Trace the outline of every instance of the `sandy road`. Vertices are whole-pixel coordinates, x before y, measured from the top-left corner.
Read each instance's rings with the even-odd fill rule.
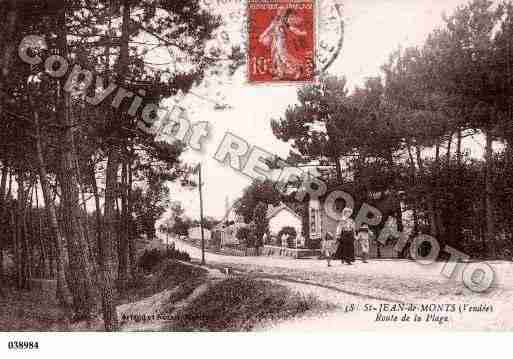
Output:
[[[306,295],[315,295],[320,299],[335,304],[340,309],[320,317],[295,319],[282,323],[278,323],[267,329],[280,330],[373,330],[386,328],[388,330],[513,330],[513,263],[501,261],[489,262],[497,275],[493,287],[485,293],[475,293],[465,287],[461,278],[461,270],[464,265],[459,265],[452,278],[448,278],[441,273],[445,263],[440,262],[430,265],[421,265],[411,261],[401,260],[375,260],[365,264],[358,262],[352,266],[343,265],[338,262],[327,268],[326,262],[313,259],[296,260],[273,257],[240,257],[206,253],[207,265],[218,267],[229,267],[253,276],[276,281]],[[174,243],[178,249],[185,250],[195,259],[201,259],[201,250],[183,241]],[[396,303],[417,306],[411,311],[393,311],[387,306]],[[412,321],[415,315],[422,317],[420,322],[400,321],[406,313]],[[421,306],[435,305],[432,310],[421,311]],[[468,312],[472,309],[486,308],[488,310]],[[435,308],[441,305],[446,308]]]

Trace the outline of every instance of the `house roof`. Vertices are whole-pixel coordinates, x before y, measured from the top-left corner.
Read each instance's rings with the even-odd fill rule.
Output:
[[[233,220],[234,222],[238,222],[242,221],[242,217],[235,212],[235,207],[234,209],[235,202],[233,202],[220,221],[215,227],[215,228],[219,227],[223,227],[224,224],[230,220],[230,218],[229,217],[233,215]]]
[[[282,202],[278,206],[274,207],[270,206],[268,210],[266,215],[267,219],[270,219],[275,216],[281,211],[284,210],[289,212],[299,219],[301,219],[301,216],[300,216],[292,209],[288,206]]]
[[[240,228],[245,228],[249,227],[249,225],[243,222],[236,222],[228,226],[225,226],[223,222],[221,223],[220,223],[211,230],[214,231],[225,231],[229,229],[234,229],[235,231],[239,229]]]

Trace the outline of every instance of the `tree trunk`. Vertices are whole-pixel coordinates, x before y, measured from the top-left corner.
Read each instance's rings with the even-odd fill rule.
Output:
[[[121,293],[125,292],[128,282],[128,262],[129,258],[128,249],[128,237],[129,233],[127,224],[128,220],[127,195],[128,183],[128,173],[127,164],[124,160],[122,163],[121,186],[121,211],[120,222],[121,224],[119,242],[119,255],[118,278],[118,287]]]
[[[448,165],[450,163],[451,155],[451,149],[452,145],[453,133],[450,133],[448,141],[447,148],[446,159]]]
[[[103,255],[101,259],[101,268],[103,280],[102,297],[103,317],[106,331],[113,331],[118,329],[118,324],[117,315],[114,303],[115,292],[114,291],[115,266],[114,259],[114,244],[117,237],[117,219],[115,206],[117,185],[118,157],[116,149],[109,151],[106,173],[106,183],[104,207],[105,234],[102,242],[102,247],[100,251]]]
[[[4,277],[4,255],[3,248],[4,247],[0,246],[0,283],[2,283],[0,286],[0,295],[4,295],[3,294],[2,290],[5,282]]]
[[[1,215],[0,220],[2,224],[2,233],[5,233],[6,239],[11,239],[14,244],[13,225],[15,224],[12,220],[11,212],[12,204],[11,200],[12,178],[12,171],[8,170],[8,188],[3,200],[3,203],[1,209]],[[5,243],[0,243],[0,250],[2,250]],[[0,263],[2,264],[2,272],[5,274],[3,270],[3,259]],[[3,275],[0,279],[3,284]],[[7,164],[4,165],[8,168]]]
[[[416,170],[414,157],[412,151],[411,145],[408,142],[406,145],[408,153],[410,165],[410,170],[411,182],[412,186],[415,186],[417,181],[416,180]],[[416,205],[417,201],[415,197],[412,209],[414,223],[413,234],[415,235],[418,233],[419,225],[417,209]]]
[[[22,250],[22,245],[24,233],[23,234],[24,208],[25,208],[24,201],[24,175],[22,170],[18,170],[18,174],[17,179],[18,185],[16,206],[14,246],[14,254],[16,270],[16,281],[18,289],[23,289],[25,285],[23,274],[23,265],[22,261],[23,257]]]
[[[423,160],[421,154],[421,150],[419,146],[416,146],[416,153],[417,165],[419,170],[419,174],[422,176],[424,175],[424,171]]]
[[[457,132],[456,153],[456,176],[457,186],[456,188],[454,208],[455,213],[463,213],[464,209],[464,197],[465,195],[463,179],[462,152],[462,129],[458,128]],[[459,216],[451,216],[447,229],[448,234],[447,237],[450,245],[456,248],[459,248],[463,238],[462,223],[462,218]]]
[[[102,241],[104,257],[102,261],[103,286],[102,295],[102,302],[104,323],[106,331],[112,331],[117,330],[119,325],[114,300],[114,284],[115,272],[113,246],[116,239],[116,221],[117,183],[117,178],[120,160],[119,155],[119,149],[113,143],[108,150],[108,156],[106,174],[106,181],[104,213],[106,228],[105,239]],[[122,21],[121,42],[118,63],[118,83],[121,87],[125,82],[125,78],[128,71],[129,51],[130,9],[129,0],[122,1]],[[115,125],[119,119],[113,118]],[[116,113],[115,116],[121,116],[121,113]]]
[[[2,169],[0,185],[0,229],[1,233],[5,233],[6,225],[5,220],[7,212],[5,210],[7,206],[7,196],[6,192],[7,182],[7,178],[9,175],[9,170],[8,166],[4,163]],[[5,244],[3,238],[0,238],[0,282],[4,282],[4,268],[3,264],[4,260],[3,253],[3,249]]]
[[[457,134],[457,149],[456,153],[457,159],[457,163],[458,167],[460,167],[462,162],[462,129],[458,129]]]
[[[440,149],[441,143],[437,141],[436,148],[435,162],[434,191],[433,200],[435,226],[436,225],[437,240],[441,241],[443,240],[444,232],[441,214],[440,203],[440,193],[441,189],[440,182],[441,164],[440,153]],[[447,166],[450,161],[451,146],[452,140],[452,134],[450,134],[448,146],[447,157]]]
[[[132,163],[133,149],[128,162],[128,178],[127,201],[127,220],[128,236],[129,244],[128,242],[129,249],[130,271],[130,276],[133,281],[137,268],[136,259],[135,233],[133,220],[132,215],[133,200],[132,196],[133,174]]]
[[[6,199],[7,180],[8,174],[8,166],[5,164],[3,164],[1,175],[0,188],[0,210],[2,210],[4,206]]]
[[[89,224],[89,220],[87,210],[87,203],[84,192],[82,184],[82,177],[80,169],[79,158],[77,153],[75,153],[75,163],[77,176],[77,180],[80,199],[82,203],[81,209],[82,218],[81,222],[84,227],[83,231],[87,245],[88,253],[90,262],[92,266],[94,275],[96,278],[97,273],[95,264],[96,260],[95,254],[91,246],[91,242],[89,238],[89,233],[88,229],[90,228]]]
[[[25,197],[26,199],[26,206],[24,211],[25,217],[23,222],[24,230],[24,246],[25,250],[24,263],[25,265],[24,270],[25,274],[24,275],[27,289],[30,289],[30,286],[33,273],[33,252],[32,241],[33,235],[32,226],[33,222],[32,213],[32,197],[35,184],[32,180],[27,194]]]
[[[427,193],[427,204],[428,208],[427,209],[429,218],[430,230],[430,234],[436,238],[438,236],[436,222],[435,210],[434,206],[432,193],[429,190]],[[421,153],[421,149],[417,146],[416,150],[417,162],[419,169],[419,174],[424,182],[424,186],[428,185],[422,158]]]
[[[65,221],[68,225],[65,235],[67,241],[71,276],[73,283],[71,287],[74,300],[74,308],[76,319],[91,319],[95,310],[96,302],[96,293],[92,274],[93,270],[89,257],[89,250],[81,220],[82,215],[79,200],[79,193],[78,180],[75,166],[76,162],[73,135],[73,125],[70,94],[63,90],[63,80],[61,80],[60,87],[59,116],[64,129],[61,145],[61,165],[60,182],[62,194],[62,205]],[[66,31],[66,20],[65,7],[60,12],[59,17],[60,31],[58,35],[58,40],[61,56],[68,58]]]
[[[486,163],[485,168],[485,197],[486,219],[486,233],[485,238],[487,243],[490,247],[492,256],[497,256],[496,250],[495,241],[495,224],[493,200],[492,201],[493,191],[492,177],[493,173],[493,147],[492,149],[493,142],[493,138],[490,129],[484,132],[486,137],[485,159]]]
[[[95,203],[96,232],[97,257],[97,263],[100,264],[101,260],[99,259],[103,256],[102,249],[102,235],[103,229],[101,209],[100,202],[100,197],[96,180],[95,170],[95,166],[93,161],[91,161],[90,170],[90,180],[93,192]]]
[[[73,142],[71,136],[73,135],[67,130],[65,136],[65,141],[62,155],[61,166],[61,181],[63,213],[69,226],[66,232],[66,237],[70,259],[70,268],[73,273],[72,277],[76,285],[76,292],[74,293],[75,309],[77,316],[82,319],[90,319],[95,305],[94,283],[92,276],[92,266],[89,259],[89,248],[81,221],[81,210],[79,202],[79,192],[76,173],[75,174],[73,163]],[[67,121],[69,127],[69,119]]]
[[[54,243],[56,252],[55,257],[57,276],[57,296],[61,305],[67,309],[71,308],[72,302],[72,297],[68,285],[65,271],[66,255],[63,243],[63,237],[59,226],[54,202],[52,198],[51,192],[47,177],[46,162],[44,158],[41,140],[41,130],[38,113],[35,109],[33,103],[31,103],[33,117],[34,119],[36,135],[36,155],[38,163],[38,168],[40,181],[49,229]]]
[[[37,232],[37,236],[39,240],[41,255],[41,261],[42,277],[46,279],[50,278],[50,263],[47,248],[45,241],[43,237],[42,228],[42,220],[39,209],[39,196],[36,189],[35,196],[36,200],[37,220],[38,228]]]
[[[13,54],[16,44],[14,43],[15,39],[16,26],[18,15],[16,0],[7,0],[6,3],[1,5],[9,7],[5,19],[5,25],[3,33],[0,33],[0,45],[4,45],[0,52],[0,113],[3,113],[4,93],[8,93],[6,83],[9,79],[10,70],[11,66],[11,62],[14,58]]]
[[[9,225],[11,237],[13,252],[13,260],[15,268],[14,267],[15,273],[15,286],[20,289],[19,279],[18,262],[19,264],[18,253],[18,229],[16,217],[16,206],[13,200],[9,209]]]

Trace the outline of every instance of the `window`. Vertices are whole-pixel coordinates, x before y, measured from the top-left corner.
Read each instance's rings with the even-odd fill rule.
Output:
[[[320,219],[321,219],[320,211],[318,208],[314,208],[310,207],[310,238],[315,239],[320,238],[321,236],[321,223]]]

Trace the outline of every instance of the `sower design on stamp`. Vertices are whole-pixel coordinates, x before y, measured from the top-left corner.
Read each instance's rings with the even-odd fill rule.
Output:
[[[309,82],[314,80],[315,38],[315,3],[311,0],[294,1],[290,0],[250,0],[248,6],[249,37],[248,58],[248,78],[250,82]]]

